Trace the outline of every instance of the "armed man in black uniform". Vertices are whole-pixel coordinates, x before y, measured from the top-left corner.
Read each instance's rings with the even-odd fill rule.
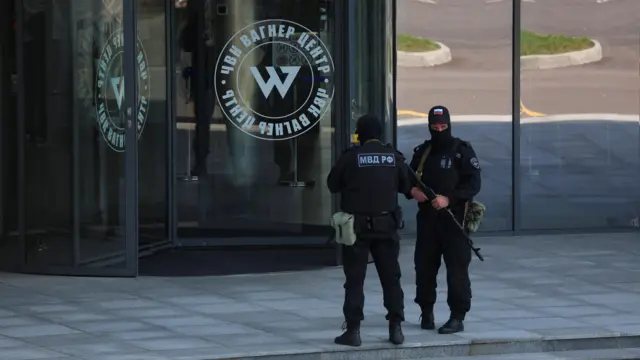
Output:
[[[388,312],[386,318],[389,322],[389,341],[395,344],[401,344],[405,341],[400,324],[404,321],[404,294],[400,284],[401,272],[398,260],[400,246],[397,231],[402,225],[401,212],[398,202],[398,193],[407,194],[411,189],[408,174],[408,169],[403,155],[388,145],[383,144],[380,140],[382,133],[382,124],[375,116],[365,115],[358,119],[356,132],[361,145],[353,147],[344,152],[330,172],[327,179],[328,188],[333,193],[340,193],[342,211],[353,215],[356,240],[352,246],[343,246],[343,270],[346,278],[343,311],[346,322],[346,331],[334,340],[336,344],[355,346],[361,346],[360,324],[364,317],[364,282],[367,269],[369,251],[373,257],[383,290],[384,305]]]
[[[431,139],[416,147],[410,166],[427,186],[433,189],[438,196],[430,202],[427,197],[419,188],[413,187],[406,197],[416,199],[419,204],[419,211],[417,215],[417,238],[414,256],[416,275],[416,302],[422,309],[421,324],[422,329],[435,329],[435,324],[433,310],[436,299],[437,276],[443,257],[447,268],[448,303],[450,310],[450,319],[437,331],[442,334],[450,334],[464,331],[463,322],[471,304],[471,289],[469,270],[472,254],[467,240],[446,211],[440,211],[448,207],[459,222],[463,225],[467,205],[479,193],[481,186],[481,170],[474,150],[469,143],[452,136],[450,116],[447,108],[443,106],[435,106],[429,111],[428,120]]]

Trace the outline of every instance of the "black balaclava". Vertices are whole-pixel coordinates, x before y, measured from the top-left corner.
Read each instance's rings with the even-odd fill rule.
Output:
[[[449,112],[447,108],[443,106],[436,106],[431,108],[428,115],[429,130],[431,135],[431,140],[434,147],[440,147],[447,146],[452,142],[453,138],[451,131],[451,125],[450,116]],[[447,124],[447,129],[440,131],[432,130],[430,126],[437,123]]]
[[[380,140],[382,136],[382,125],[379,119],[372,115],[363,115],[357,120],[356,127],[356,133],[358,136],[358,140],[362,145],[367,141],[375,139]]]

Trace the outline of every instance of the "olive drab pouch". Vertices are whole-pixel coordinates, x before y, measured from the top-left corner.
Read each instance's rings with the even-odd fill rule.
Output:
[[[355,218],[354,215],[342,212],[336,212],[331,218],[331,225],[335,231],[335,238],[337,243],[342,244],[348,246],[353,246],[357,238],[354,226],[354,222]]]
[[[463,222],[463,227],[472,233],[477,231],[483,219],[486,208],[483,204],[477,201],[469,201],[465,203],[465,214]]]

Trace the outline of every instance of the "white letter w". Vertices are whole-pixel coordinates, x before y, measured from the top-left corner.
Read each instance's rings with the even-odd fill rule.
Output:
[[[269,66],[265,67],[269,75],[268,80],[265,82],[257,67],[250,67],[251,72],[262,92],[265,98],[268,98],[275,86],[283,99],[285,97],[300,69],[300,66],[284,66],[280,67],[281,70],[286,76],[283,83],[281,80],[280,76],[274,67]]]

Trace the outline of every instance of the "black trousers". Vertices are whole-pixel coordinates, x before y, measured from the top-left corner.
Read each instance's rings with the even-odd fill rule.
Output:
[[[397,236],[387,238],[377,238],[359,237],[354,246],[343,246],[343,269],[346,279],[344,286],[345,290],[345,296],[343,308],[344,317],[347,322],[358,323],[365,318],[363,311],[365,298],[364,291],[364,285],[367,269],[369,252],[372,255],[378,274],[383,291],[383,301],[388,313],[386,319],[392,321],[404,321],[404,294],[400,283],[401,271],[398,259],[400,245]]]
[[[447,271],[447,302],[450,309],[452,318],[464,320],[466,314],[471,308],[471,287],[469,275],[469,267],[472,255],[471,250],[465,238],[447,213],[443,211],[437,213],[430,209],[423,209],[418,212],[417,219],[417,238],[414,255],[414,259],[416,275],[416,296],[415,301],[424,312],[432,312],[436,299],[437,276],[443,257]],[[456,217],[461,221],[461,210]]]

